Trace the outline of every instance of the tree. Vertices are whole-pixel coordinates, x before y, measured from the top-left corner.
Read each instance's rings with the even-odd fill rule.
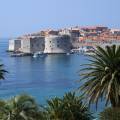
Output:
[[[107,100],[106,101],[106,105],[110,102],[113,108],[114,107],[120,107],[120,46],[113,45],[111,46],[107,46],[104,48],[98,46],[94,52],[94,55],[91,55],[91,56],[89,60],[90,63],[84,65],[84,68],[82,68],[80,73],[81,77],[81,80],[84,80],[84,82],[80,88],[84,93],[89,101],[89,104],[94,103],[96,103],[96,107],[99,99],[99,98]]]
[[[62,99],[63,103],[63,109],[64,107],[63,116],[64,120],[68,120],[69,117],[69,120],[91,120],[93,119],[92,115],[87,106],[88,105],[83,103],[83,98],[84,100],[83,96],[76,96],[74,91],[73,93],[69,92],[69,93],[66,93],[63,97],[63,101]]]
[[[100,120],[120,120],[120,108],[110,108],[112,107],[106,109],[102,112],[101,112],[99,116],[100,116]]]
[[[5,77],[4,76],[7,71],[3,69],[4,65],[2,64],[0,64],[0,80],[5,79]]]
[[[6,111],[5,104],[6,106],[6,102],[4,100],[0,100],[0,120],[4,120],[5,115]]]
[[[53,120],[92,120],[93,117],[92,116],[90,112],[89,111],[88,107],[84,104],[82,100],[84,99],[81,96],[79,97],[74,94],[76,93],[72,93],[70,92],[66,94],[62,97],[64,98],[59,98],[57,97],[47,101],[48,105],[46,109],[48,116],[49,119],[51,120],[55,119]]]
[[[25,95],[21,95],[14,97],[9,100],[5,101],[6,102],[1,102],[2,106],[0,110],[0,116],[2,119],[3,120],[42,120],[40,119],[44,120],[43,113],[39,106],[31,96]]]
[[[49,120],[49,119],[52,120],[63,120],[62,117],[63,108],[62,104],[62,100],[60,98],[56,97],[54,98],[50,99],[52,100],[47,100],[47,107],[45,108],[46,110],[46,115],[48,119]]]

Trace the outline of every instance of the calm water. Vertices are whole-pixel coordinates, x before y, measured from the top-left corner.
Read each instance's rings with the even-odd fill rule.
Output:
[[[4,39],[0,39],[0,59],[5,65],[6,70],[10,71],[9,72],[6,76],[6,80],[2,81],[1,80],[0,89],[0,97],[3,98],[7,98],[11,96],[13,96],[20,93],[27,93],[35,97],[39,102],[40,103],[44,104],[46,99],[47,99],[53,96],[61,96],[66,92],[77,89],[78,85],[77,80],[79,80],[79,76],[78,72],[80,68],[80,64],[86,63],[86,57],[82,55],[68,55],[70,56],[64,55],[49,55],[45,57],[34,58],[29,56],[30,57],[11,57],[10,58],[9,53],[5,52],[7,50],[8,46],[8,40]],[[99,109],[100,110],[103,108],[100,104]],[[94,105],[93,107],[93,111],[95,109]]]

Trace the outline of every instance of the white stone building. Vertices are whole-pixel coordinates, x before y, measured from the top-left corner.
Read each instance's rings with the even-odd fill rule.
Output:
[[[21,47],[21,40],[19,39],[11,39],[13,40],[9,40],[9,46],[8,50],[11,51],[19,51]]]
[[[22,38],[21,41],[21,50],[19,51],[26,53],[32,53],[44,51],[45,45],[44,41],[45,43],[44,37],[28,36],[30,37],[28,37]]]
[[[18,39],[12,40],[10,40],[9,45],[9,51],[19,51],[25,53],[32,53],[32,54],[37,52],[52,53],[66,53],[70,52],[72,44],[71,43],[70,36],[66,35],[49,35],[45,37],[39,36],[33,36],[29,35],[31,36],[25,36]]]
[[[44,53],[66,53],[70,52],[71,48],[71,44],[70,37],[67,35],[52,35],[45,37],[45,46]]]

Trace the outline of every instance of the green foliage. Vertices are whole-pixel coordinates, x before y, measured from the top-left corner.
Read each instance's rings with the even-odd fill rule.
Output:
[[[62,110],[63,110],[62,106],[62,102],[61,99],[56,97],[57,98],[52,98],[52,99],[47,101],[48,106],[46,107],[46,111],[48,119],[52,120],[56,119],[54,120],[61,120],[62,118],[61,114],[62,116]]]
[[[59,97],[51,98],[53,99],[47,101],[47,105],[46,107],[42,107],[38,105],[32,97],[27,95],[21,95],[17,96],[5,101],[1,100],[0,103],[0,120],[92,120],[93,117],[89,111],[88,107],[82,102],[83,98],[81,97],[76,96],[75,93],[68,93],[64,95],[63,98],[57,98]]]
[[[106,46],[106,48],[103,48],[98,46],[96,50],[94,51],[94,55],[91,55],[91,57],[89,60],[90,63],[83,66],[86,68],[81,69],[81,80],[84,80],[83,85],[79,88],[84,91],[84,93],[89,101],[89,104],[94,103],[96,103],[96,107],[99,99],[99,98],[107,100],[106,101],[106,105],[110,102],[113,107],[120,107],[120,46],[113,45],[111,46]]]
[[[84,99],[81,97],[75,96],[75,93],[68,93],[64,95],[63,98],[59,98],[57,97],[47,101],[48,105],[46,108],[48,118],[51,120],[91,120],[93,118],[90,112],[89,111],[88,107],[84,104],[83,104],[82,100]]]
[[[69,92],[62,97],[64,98],[57,98],[59,97],[51,98],[53,99],[47,101],[47,106],[45,107],[43,107],[37,104],[34,99],[30,96],[24,94],[22,95],[16,96],[10,99],[5,101],[1,100],[0,103],[0,120],[92,120],[92,115],[89,111],[88,107],[83,103],[83,99],[82,96],[79,97],[74,94],[76,93],[73,93]]]
[[[4,65],[2,64],[0,64],[0,80],[5,79],[5,77],[4,76],[7,71],[3,69]]]
[[[31,96],[25,95],[21,95],[10,99],[11,100],[4,101],[0,101],[1,108],[0,109],[0,119],[3,120],[41,120],[41,119],[43,120],[43,113],[40,108],[38,104],[37,105],[35,101]]]
[[[120,120],[120,108],[108,108],[106,109],[102,112],[100,114],[100,120]]]

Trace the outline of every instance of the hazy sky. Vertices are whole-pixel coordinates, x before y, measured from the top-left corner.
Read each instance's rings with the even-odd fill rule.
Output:
[[[105,25],[107,26],[120,28],[120,0],[0,0],[0,37],[12,37],[21,35],[27,33],[36,32],[42,29],[49,28],[60,28],[70,26],[78,25],[82,26],[89,25]]]

